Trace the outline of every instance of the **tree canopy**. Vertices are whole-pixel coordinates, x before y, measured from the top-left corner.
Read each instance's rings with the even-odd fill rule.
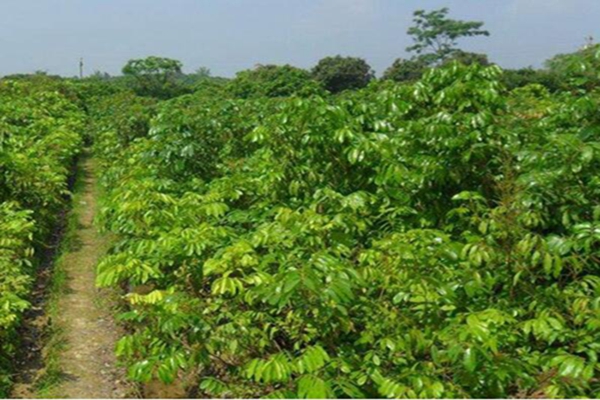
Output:
[[[333,57],[322,58],[312,70],[312,74],[313,78],[322,84],[328,90],[333,93],[337,93],[349,89],[358,89],[366,86],[374,78],[374,72],[369,65],[364,59],[355,57],[343,57],[339,55]]]
[[[486,54],[465,51],[458,49],[452,53],[444,62],[447,63],[451,62],[456,61],[464,65],[478,64],[483,66],[487,66],[491,64]]]
[[[227,86],[229,93],[235,97],[242,98],[273,97],[282,97],[296,95],[302,96],[319,92],[321,88],[311,77],[310,73],[306,70],[288,65],[258,65],[253,69],[245,70],[237,73],[235,78],[229,82]]]
[[[387,80],[392,80],[397,82],[412,81],[419,79],[427,67],[427,64],[419,58],[407,59],[398,58],[394,62],[383,74],[382,79]]]
[[[600,43],[593,45],[588,45],[572,53],[562,54],[558,54],[545,62],[546,67],[550,72],[558,75],[564,78],[563,86],[570,89],[574,88],[592,90],[600,85],[600,50]]]
[[[418,10],[413,13],[415,25],[409,28],[407,32],[413,38],[414,44],[405,49],[409,52],[413,52],[425,59],[428,63],[435,64],[443,61],[458,50],[457,45],[457,40],[463,37],[482,36],[489,36],[489,31],[482,29],[483,22],[473,21],[464,21],[447,18],[449,8],[442,8],[440,9],[427,12],[424,10]]]
[[[150,56],[143,59],[135,59],[129,60],[122,70],[123,75],[130,79],[132,89],[139,95],[161,98],[167,98],[180,93],[182,88],[177,79],[182,73],[182,69],[183,65],[180,61],[163,57]]]

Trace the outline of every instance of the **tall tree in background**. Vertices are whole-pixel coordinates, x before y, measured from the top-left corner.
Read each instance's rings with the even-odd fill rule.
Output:
[[[414,81],[420,79],[427,66],[425,62],[419,58],[406,59],[398,58],[394,62],[383,74],[382,79],[387,80],[392,80],[398,82],[403,82]]]
[[[374,72],[369,65],[364,59],[355,57],[343,57],[339,55],[334,57],[328,57],[321,59],[318,63],[312,70],[312,74],[313,78],[322,84],[324,88],[333,93],[337,93],[349,89],[358,89],[367,85],[374,76]]]
[[[182,63],[177,60],[161,57],[150,56],[146,58],[129,60],[122,70],[124,76],[130,79],[131,88],[139,95],[161,98],[168,98],[180,94],[181,88],[178,79],[182,74]]]
[[[417,53],[409,59],[398,58],[385,72],[382,78],[402,82],[412,81],[420,78],[427,69],[454,61],[467,65],[476,63],[482,65],[490,65],[487,55],[463,51],[457,47],[457,40],[462,37],[479,36],[489,36],[489,32],[482,29],[483,22],[454,20],[447,18],[448,7],[428,12],[421,10],[415,11],[413,20],[415,25],[409,28],[407,32],[413,38],[414,44],[406,48],[407,52]]]
[[[489,36],[489,31],[481,29],[484,22],[454,20],[447,17],[449,10],[447,7],[441,9],[428,12],[422,10],[418,10],[413,13],[415,25],[409,28],[407,32],[414,39],[414,44],[405,49],[409,52],[414,52],[428,64],[437,64],[442,62],[459,50],[457,47],[457,40],[463,37],[482,36]]]

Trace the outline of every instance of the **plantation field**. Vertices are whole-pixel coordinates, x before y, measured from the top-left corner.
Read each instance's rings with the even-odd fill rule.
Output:
[[[128,285],[130,310],[121,317],[134,331],[119,341],[116,353],[128,362],[131,378],[143,381],[156,377],[168,383],[182,379],[208,397],[431,397],[575,396],[598,393],[599,300],[598,253],[599,184],[598,96],[586,93],[549,94],[538,85],[506,93],[499,82],[500,69],[456,66],[433,71],[413,85],[381,85],[334,98],[313,97],[271,100],[234,100],[190,95],[148,106],[143,99],[125,98],[110,110],[99,106],[95,137],[95,152],[103,166],[102,184],[106,191],[100,218],[101,226],[117,238],[112,252],[99,264],[97,281],[100,286]]]
[[[35,255],[44,252],[45,245],[50,239],[53,227],[58,223],[58,217],[65,204],[69,171],[75,156],[81,148],[84,114],[75,104],[52,88],[21,82],[1,82],[0,87],[0,395],[4,394],[9,384],[8,373],[16,349],[17,329],[23,312],[29,307],[28,294],[32,288],[33,276],[40,258]]]
[[[71,206],[69,182],[78,154],[89,146],[94,162],[100,193],[95,225],[111,243],[96,268],[95,284],[119,292],[118,321],[126,329],[114,346],[130,380],[140,383],[142,396],[153,383],[196,397],[340,398],[591,397],[600,396],[600,97],[595,78],[586,73],[596,67],[598,54],[587,51],[576,63],[589,68],[568,70],[561,91],[535,83],[509,90],[500,67],[453,62],[427,71],[420,79],[408,82],[376,81],[361,89],[332,94],[314,84],[283,95],[254,94],[245,79],[235,91],[217,82],[205,82],[189,93],[164,97],[143,95],[107,82],[45,79],[4,79],[0,83],[0,394],[8,393],[23,320],[38,265],[63,212]]]

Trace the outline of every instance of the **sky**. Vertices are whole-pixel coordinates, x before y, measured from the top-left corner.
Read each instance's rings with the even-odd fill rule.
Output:
[[[405,48],[413,42],[406,33],[416,9],[427,10],[450,7],[450,18],[483,21],[491,36],[462,39],[459,46],[465,50],[488,53],[490,60],[506,68],[539,66],[554,54],[573,51],[585,43],[585,38],[590,35],[600,41],[600,0],[1,0],[0,25],[0,75],[40,71],[67,76],[77,76],[79,59],[83,57],[85,74],[101,71],[116,75],[129,59],[153,55],[174,58],[184,62],[184,71],[191,72],[200,67],[208,67],[214,76],[233,77],[236,72],[260,64],[289,64],[310,69],[321,57],[338,55],[363,57],[380,75],[397,57],[407,58]]]

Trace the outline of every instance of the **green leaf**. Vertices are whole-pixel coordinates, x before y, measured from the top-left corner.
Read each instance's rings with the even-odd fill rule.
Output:
[[[323,399],[332,397],[331,393],[331,389],[328,383],[327,383],[322,379],[318,377],[311,375],[303,375],[298,381],[298,394],[299,398]]]
[[[467,370],[467,371],[472,372],[474,372],[477,367],[477,359],[475,351],[474,352],[472,348],[467,348],[464,353],[463,362],[463,364]]]

